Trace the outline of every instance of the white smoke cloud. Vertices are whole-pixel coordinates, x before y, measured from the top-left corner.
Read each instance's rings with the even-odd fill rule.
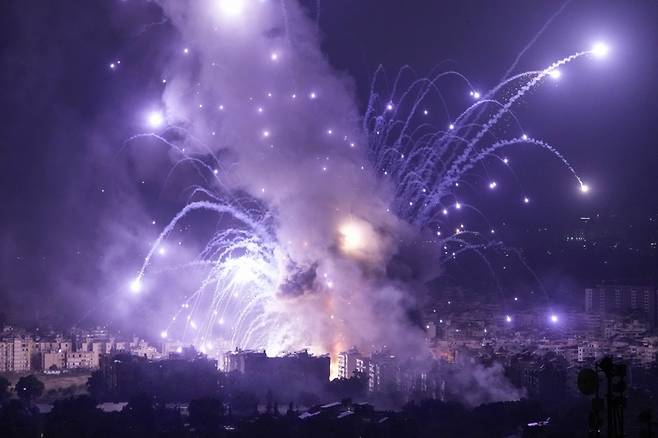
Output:
[[[355,345],[365,350],[395,342],[410,343],[403,333],[410,331],[415,344],[422,342],[422,335],[410,326],[405,314],[409,291],[386,278],[386,265],[397,250],[397,241],[414,234],[388,210],[390,191],[370,170],[365,157],[366,139],[359,126],[359,116],[351,80],[332,69],[321,52],[317,30],[295,2],[221,0],[207,1],[161,0],[160,4],[180,33],[183,44],[179,58],[169,71],[163,99],[169,124],[183,126],[189,133],[186,146],[201,152],[206,148],[222,158],[218,164],[221,180],[228,192],[242,190],[265,202],[276,218],[279,263],[314,272],[296,277],[294,271],[287,276],[307,283],[292,296],[286,296],[269,306],[285,307],[291,329],[275,335],[269,345],[282,350],[309,346],[318,352],[332,352]],[[344,226],[353,224],[358,248],[345,248]]]

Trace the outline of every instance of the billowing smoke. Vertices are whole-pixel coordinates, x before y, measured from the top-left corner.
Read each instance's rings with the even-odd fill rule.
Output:
[[[215,190],[228,199],[242,192],[261,201],[272,215],[276,265],[280,267],[275,303],[269,305],[284,319],[285,334],[278,334],[271,353],[308,347],[314,352],[336,352],[354,345],[366,351],[385,346],[413,351],[420,349],[424,338],[418,326],[407,315],[415,305],[414,294],[421,286],[419,269],[394,260],[404,242],[410,243],[416,236],[412,230],[389,211],[392,190],[374,176],[365,157],[366,144],[350,79],[332,69],[321,52],[317,29],[295,2],[220,0],[189,1],[161,0],[160,4],[181,35],[181,55],[165,75],[164,116],[168,125],[177,127],[184,133],[182,145],[186,152],[218,156]]]
[[[468,407],[476,407],[483,404],[501,401],[516,401],[525,396],[525,390],[517,388],[507,380],[503,366],[496,362],[487,367],[470,358],[466,358],[458,362],[458,366],[450,368],[447,378],[450,390],[450,397],[459,401]]]

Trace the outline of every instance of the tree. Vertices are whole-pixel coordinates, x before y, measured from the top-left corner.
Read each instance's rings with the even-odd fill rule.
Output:
[[[87,389],[92,398],[99,401],[106,401],[108,397],[109,393],[106,383],[100,370],[93,371],[87,382]]]
[[[206,434],[212,433],[218,430],[221,425],[224,412],[224,407],[223,403],[220,399],[209,397],[205,398],[197,399],[191,401],[189,405],[189,415],[190,423],[196,430]]]
[[[122,411],[122,416],[128,428],[134,431],[132,436],[153,436],[152,432],[157,429],[156,401],[154,397],[147,394],[143,393],[132,397]]]
[[[11,383],[5,378],[1,376],[0,377],[0,403],[4,402],[5,400],[9,399],[10,395],[9,390]]]
[[[20,401],[13,399],[0,408],[0,437],[13,438],[11,437],[32,438],[39,437],[38,428],[38,410],[35,408],[31,408]]]
[[[21,377],[18,381],[15,386],[15,390],[19,398],[25,402],[30,403],[36,398],[42,396],[45,386],[45,385],[33,375],[30,375],[25,377]]]
[[[87,437],[98,436],[102,430],[101,421],[101,412],[97,407],[97,402],[88,396],[78,396],[80,397],[66,399],[55,401],[53,408],[47,418],[45,426],[45,435],[51,437]]]

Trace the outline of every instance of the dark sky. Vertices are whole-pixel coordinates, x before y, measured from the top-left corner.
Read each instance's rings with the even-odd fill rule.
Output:
[[[165,222],[180,205],[175,197],[163,197],[157,184],[141,183],[134,165],[124,163],[119,152],[125,139],[140,129],[137,109],[158,98],[162,90],[160,78],[178,43],[175,31],[167,24],[148,26],[161,20],[157,6],[145,1],[5,0],[0,6],[0,94],[3,103],[0,129],[0,303],[10,315],[27,319],[80,312],[105,293],[104,281],[115,262],[138,264],[144,248],[140,240],[122,254],[108,254],[104,251],[116,236],[116,229],[135,219],[121,213],[136,191],[154,220]],[[525,165],[515,168],[525,191],[533,196],[533,210],[521,209],[513,196],[499,201],[482,201],[493,222],[519,222],[523,228],[540,224],[563,225],[582,215],[615,214],[632,223],[644,223],[658,212],[658,148],[655,142],[658,118],[658,3],[653,1],[609,2],[577,0],[567,5],[522,57],[516,71],[541,68],[570,53],[589,48],[595,40],[605,39],[612,48],[608,59],[570,64],[559,83],[541,88],[525,99],[517,113],[528,132],[557,146],[593,189],[587,197],[581,196],[563,168],[546,162],[541,152],[521,157]],[[322,2],[319,18],[326,53],[334,67],[354,77],[362,106],[366,100],[370,78],[379,63],[392,73],[406,63],[422,74],[445,60],[484,91],[497,83],[517,56],[562,4],[554,1],[454,1],[334,0]],[[521,233],[510,238],[521,247],[528,243]],[[113,72],[108,66],[115,59],[122,59],[121,67]],[[307,1],[310,15],[316,16],[315,1]],[[138,232],[127,225],[125,233]]]

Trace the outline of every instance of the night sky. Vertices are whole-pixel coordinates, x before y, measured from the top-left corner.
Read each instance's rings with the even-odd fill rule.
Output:
[[[3,103],[0,136],[0,312],[19,320],[74,321],[120,286],[112,274],[116,266],[140,265],[148,238],[152,240],[185,200],[181,190],[163,188],[161,173],[154,171],[168,165],[167,154],[157,160],[151,152],[125,151],[125,139],[143,130],[143,111],[161,98],[163,77],[185,44],[154,3],[139,0],[59,1],[6,0],[0,6],[0,94]],[[622,224],[633,224],[637,230],[625,236],[634,245],[648,244],[658,229],[658,148],[655,140],[658,133],[658,2],[608,2],[579,0],[568,3],[519,60],[515,72],[541,68],[570,53],[589,48],[595,40],[604,40],[612,47],[608,58],[599,62],[581,62],[564,69],[561,81],[543,86],[524,98],[516,113],[527,132],[556,146],[593,190],[583,197],[565,169],[544,152],[518,152],[514,169],[524,189],[477,200],[493,224],[510,224],[502,237],[519,249],[537,248],[537,236],[526,231],[545,226],[568,229],[580,216],[617,216]],[[361,111],[365,109],[371,77],[380,63],[392,75],[406,63],[421,75],[441,63],[461,72],[483,91],[495,86],[518,55],[562,5],[553,1],[453,1],[334,0],[322,2],[319,14],[314,1],[304,1],[309,16],[319,19],[323,50],[334,69],[352,78]],[[557,275],[561,272],[555,261],[531,256],[532,269]],[[635,281],[654,281],[655,268],[633,273]],[[518,202],[523,191],[532,195],[531,209]],[[455,109],[469,103],[455,95],[449,103]],[[605,279],[605,270],[594,270],[588,280]],[[541,243],[555,246],[555,233]]]

